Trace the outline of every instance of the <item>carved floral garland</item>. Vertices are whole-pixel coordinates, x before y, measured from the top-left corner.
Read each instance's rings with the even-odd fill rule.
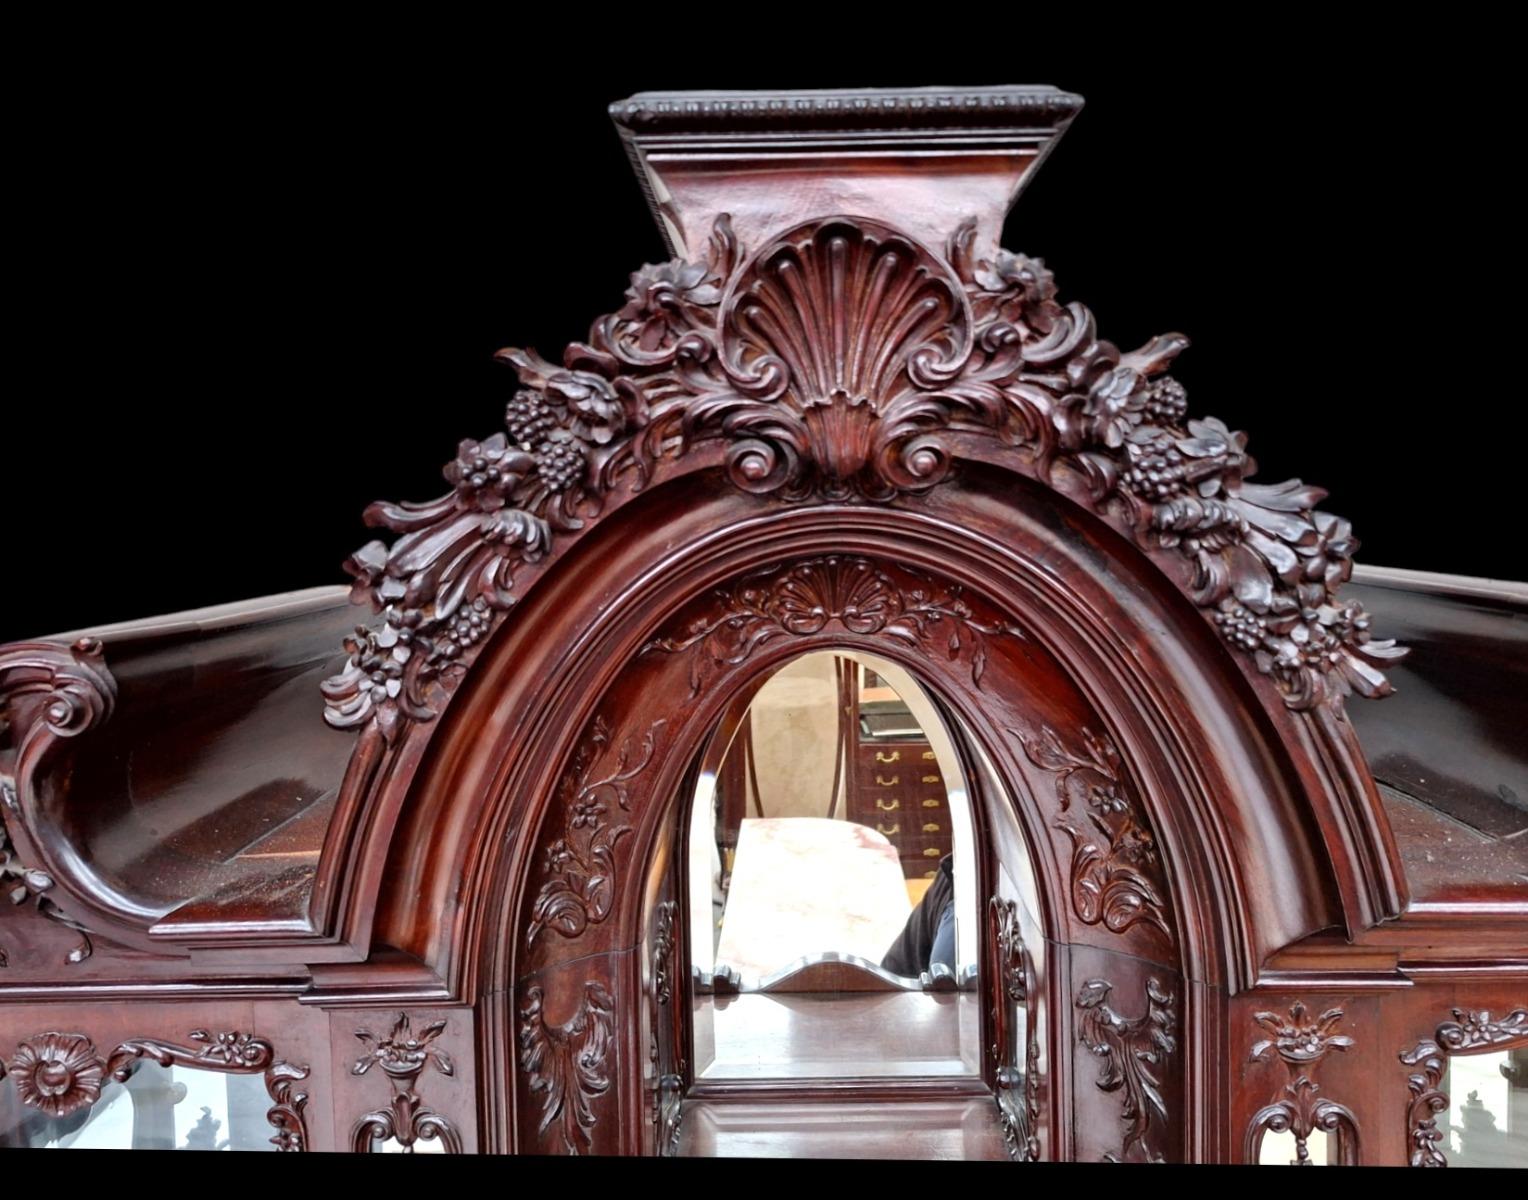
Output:
[[[946,432],[980,433],[1012,447],[1014,465],[1046,482],[1062,467],[1085,480],[1095,507],[1129,529],[1143,545],[1182,556],[1189,596],[1297,709],[1391,690],[1378,666],[1405,653],[1391,642],[1372,640],[1363,606],[1337,599],[1357,545],[1346,522],[1315,509],[1326,493],[1297,481],[1254,485],[1244,437],[1213,418],[1189,419],[1185,390],[1164,371],[1188,340],[1167,334],[1128,354],[1097,337],[1092,313],[1079,304],[1058,304],[1053,277],[1041,261],[1001,250],[993,261],[971,259],[975,222],[961,226],[941,259],[898,231],[869,220],[816,220],[776,237],[746,261],[724,215],[717,221],[707,262],[648,265],[633,274],[622,309],[594,321],[588,341],[568,346],[558,366],[525,349],[500,351],[523,383],[506,408],[505,429],[482,441],[464,440],[444,473],[453,490],[429,504],[372,504],[366,520],[401,535],[391,548],[374,540],[348,560],[357,599],[371,602],[383,620],[347,639],[348,663],[324,685],[328,721],[342,728],[374,723],[390,741],[403,719],[428,720],[515,598],[515,575],[597,514],[617,484],[639,489],[657,464],[707,440],[722,440],[726,473],[739,488],[761,495],[883,501],[940,483],[953,463]]]

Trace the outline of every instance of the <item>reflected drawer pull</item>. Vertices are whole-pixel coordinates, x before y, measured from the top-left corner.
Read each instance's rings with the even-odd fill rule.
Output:
[[[876,781],[879,786],[886,787],[893,787],[898,785],[900,779],[899,775],[894,775],[889,781],[884,779],[877,773]]]
[[[922,801],[922,807],[932,809],[940,807],[940,802],[936,799],[926,799]]]
[[[929,847],[922,852],[924,857],[940,857],[941,851],[935,847]]]
[[[936,774],[922,776],[922,783],[936,783],[940,782],[940,777]]]
[[[900,751],[893,751],[888,755],[881,751],[877,751],[875,755],[875,761],[879,763],[894,763],[899,761],[900,757]]]
[[[938,873],[937,869],[931,871],[925,872],[923,876],[924,879],[934,879]]]
[[[924,751],[921,758],[925,761],[933,761],[936,757],[935,753],[931,751]]]
[[[889,803],[881,798],[876,798],[876,805],[877,809],[887,812],[896,811],[899,807],[900,803],[900,799],[892,799]]]
[[[940,831],[940,827],[938,823],[932,822],[923,823],[922,831],[926,833],[936,833]]]
[[[884,835],[889,835],[899,833],[900,829],[899,822],[894,822],[889,829],[878,822],[876,827],[878,831]]]

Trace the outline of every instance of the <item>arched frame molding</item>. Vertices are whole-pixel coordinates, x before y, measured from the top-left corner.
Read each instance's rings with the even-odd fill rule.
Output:
[[[836,553],[904,564],[961,586],[1020,626],[1028,645],[1054,656],[1119,754],[1159,842],[1184,976],[1215,990],[1245,988],[1269,953],[1319,928],[1344,922],[1339,861],[1311,811],[1332,798],[1308,793],[1298,758],[1326,732],[1316,717],[1265,703],[1204,622],[1143,554],[1079,506],[1022,477],[973,464],[944,488],[893,505],[785,505],[740,494],[713,470],[655,485],[623,515],[611,514],[522,600],[514,620],[489,641],[431,738],[394,837],[374,937],[432,963],[454,993],[483,1005],[481,1063],[485,1081],[485,1136],[491,1140],[514,1128],[514,990],[548,833],[560,819],[557,791],[582,735],[662,621],[699,596],[771,563]],[[1046,894],[1062,909],[1070,880],[1044,798],[1053,783],[1029,762],[999,713],[1007,674],[996,652],[990,657],[980,693],[999,702],[997,713],[959,694],[963,683],[887,639],[859,639],[837,626],[814,638],[785,638],[747,660],[754,676],[807,649],[859,643],[913,668],[976,731],[1016,797]],[[618,916],[569,951],[576,958],[600,949],[628,951],[641,942],[642,889],[683,770],[728,699],[752,676],[734,673],[717,691],[701,693],[669,729],[620,849]],[[1186,1003],[1185,1068],[1190,1104],[1210,1112],[1216,1102],[1214,1003]],[[1062,917],[1051,934],[1060,942],[1100,935]],[[616,726],[612,744],[645,731]]]

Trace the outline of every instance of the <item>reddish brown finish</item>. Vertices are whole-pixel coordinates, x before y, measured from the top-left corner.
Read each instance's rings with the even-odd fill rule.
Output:
[[[881,1114],[919,1133],[900,1147],[1053,1160],[1240,1161],[1266,1129],[1340,1128],[1346,1162],[1431,1161],[1427,1119],[1454,1011],[1498,1017],[1492,1045],[1519,1045],[1528,985],[1523,748],[1503,722],[1522,674],[1519,595],[1503,587],[1440,600],[1415,580],[1373,577],[1363,599],[1428,652],[1405,664],[1341,588],[1356,544],[1313,487],[1252,484],[1242,436],[1197,419],[1166,368],[1187,340],[1171,334],[1128,354],[1099,339],[1086,308],[1061,304],[1044,264],[997,248],[1003,211],[1081,103],[1047,89],[633,98],[614,114],[679,260],[637,272],[625,304],[556,362],[506,350],[521,379],[499,435],[464,444],[435,503],[373,506],[370,518],[402,536],[355,555],[356,594],[383,614],[329,653],[353,618],[333,593],[0,650],[0,868],[14,905],[0,906],[0,1055],[13,1075],[52,1055],[85,1071],[75,1106],[122,1046],[198,1047],[195,1030],[239,1032],[269,1044],[269,1062],[301,1065],[305,1145],[364,1150],[377,1132],[463,1151],[639,1154],[715,1150],[742,1128],[774,1131],[770,1145],[819,1148],[822,1113]],[[701,765],[714,770],[754,687],[792,656],[831,647],[880,655],[916,673],[945,714],[971,791],[987,929],[977,992],[983,1018],[980,1078],[699,1084],[704,996],[688,970],[686,804]],[[1343,697],[1390,690],[1377,665],[1420,683],[1417,700],[1347,719]],[[1437,712],[1473,713],[1474,743],[1441,740]],[[1322,1053],[1298,1050],[1312,1021]]]

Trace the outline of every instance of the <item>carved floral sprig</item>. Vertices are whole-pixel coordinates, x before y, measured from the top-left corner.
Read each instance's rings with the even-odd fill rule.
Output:
[[[1054,729],[1043,725],[1038,731],[1014,730],[1031,762],[1054,775],[1059,808],[1054,824],[1068,834],[1074,848],[1070,871],[1073,911],[1084,924],[1101,924],[1118,934],[1139,923],[1155,928],[1170,941],[1172,934],[1166,916],[1166,891],[1154,836],[1144,816],[1139,814],[1122,775],[1118,752],[1108,740],[1083,726],[1077,733],[1078,750],[1069,746]]]
[[[615,900],[615,849],[621,838],[632,830],[612,814],[628,812],[631,806],[630,784],[653,761],[657,738],[666,721],[656,720],[639,742],[629,739],[621,745],[613,769],[595,778],[595,767],[611,742],[608,722],[597,716],[562,782],[562,804],[567,816],[566,833],[547,848],[546,878],[535,900],[526,940],[532,943],[547,927],[568,938],[578,937],[590,925],[604,922]]]
[[[454,1063],[446,1053],[432,1044],[446,1028],[446,1021],[438,1020],[426,1024],[417,1036],[413,1032],[408,1014],[399,1012],[387,1036],[380,1038],[367,1029],[360,1029],[355,1032],[356,1039],[368,1047],[368,1052],[353,1063],[352,1073],[358,1077],[365,1074],[375,1065],[391,1078],[406,1080],[417,1079],[426,1066],[432,1063],[440,1073],[449,1077],[455,1074]]]

